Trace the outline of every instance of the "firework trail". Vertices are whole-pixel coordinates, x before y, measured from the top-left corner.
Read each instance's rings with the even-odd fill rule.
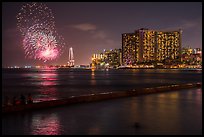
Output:
[[[54,30],[55,26],[54,17],[52,13],[51,9],[48,8],[45,4],[41,3],[28,3],[24,5],[23,5],[19,12],[17,16],[17,25],[18,29],[22,32],[23,36],[27,31],[27,29],[36,24],[42,24],[44,27],[49,28],[52,30]]]
[[[17,27],[20,31],[22,33],[23,39],[23,48],[25,52],[26,57],[28,58],[42,60],[45,62],[49,60],[54,60],[62,54],[62,49],[65,45],[64,40],[57,32],[55,28],[54,16],[53,15],[51,9],[48,8],[45,4],[41,3],[28,3],[24,5],[23,5],[20,11],[16,17],[17,17]]]

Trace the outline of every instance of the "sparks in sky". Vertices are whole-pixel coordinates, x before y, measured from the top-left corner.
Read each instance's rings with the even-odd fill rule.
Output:
[[[18,20],[17,26],[21,33],[22,33],[23,39],[23,48],[25,52],[26,57],[34,59],[42,60],[45,62],[49,60],[53,60],[60,56],[61,55],[63,50],[62,50],[65,44],[63,40],[62,36],[59,35],[56,30],[55,27],[54,17],[51,11],[45,4],[39,3],[29,3],[27,4],[22,6],[21,10],[20,11],[17,16],[17,22]]]

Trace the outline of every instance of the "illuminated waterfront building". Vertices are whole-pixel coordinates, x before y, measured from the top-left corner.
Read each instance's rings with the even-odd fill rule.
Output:
[[[158,31],[160,32],[156,32],[157,34],[157,47],[156,45],[157,51],[157,61],[160,62],[167,60],[171,61],[175,61],[180,62],[181,52],[181,30],[177,31],[165,32]]]
[[[93,54],[92,57],[92,64],[91,62],[92,65],[91,66],[95,68],[98,68],[100,66],[104,59],[104,54],[102,53],[98,54]]]
[[[109,65],[111,67],[116,67],[120,66],[122,57],[121,50],[122,49],[116,49],[112,50],[113,49],[105,51],[104,59],[105,63]]]
[[[184,47],[183,49],[182,47],[181,55],[182,53],[181,58],[181,60],[182,64],[193,65],[202,65],[202,52],[201,48],[194,48],[194,49],[190,47]]]
[[[194,49],[193,50],[193,54],[200,54],[202,57],[202,52],[201,48],[196,48]]]
[[[189,55],[193,54],[193,50],[194,51],[191,47],[184,47],[181,49],[181,53],[182,55],[185,54]]]
[[[112,50],[113,49],[109,50],[104,50],[104,52],[99,54],[93,54],[92,57],[92,67],[97,68],[115,68],[121,65],[122,59],[121,49],[116,49]]]
[[[135,33],[123,33],[122,36],[122,64],[125,65],[136,65],[140,63],[165,63],[166,61],[170,62],[172,61],[176,62],[175,61],[179,62],[180,61],[181,53],[181,30],[175,31],[158,31],[146,29],[142,28],[143,29],[136,30]]]
[[[139,35],[134,33],[126,33],[122,34],[122,64],[130,65],[135,64],[139,61]]]

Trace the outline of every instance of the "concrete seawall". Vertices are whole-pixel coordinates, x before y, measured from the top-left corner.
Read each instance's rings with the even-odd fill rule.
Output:
[[[30,110],[41,109],[46,108],[59,106],[73,104],[79,103],[90,102],[105,100],[110,99],[125,97],[128,97],[140,95],[145,95],[149,94],[165,92],[178,90],[185,89],[194,88],[198,88],[202,87],[202,83],[191,83],[189,84],[183,84],[175,85],[163,86],[151,88],[143,88],[133,89],[132,91],[116,92],[111,92],[95,94],[83,95],[82,96],[70,97],[66,99],[57,100],[47,101],[30,104],[24,105],[10,106],[2,107],[2,112],[3,114],[20,111]]]

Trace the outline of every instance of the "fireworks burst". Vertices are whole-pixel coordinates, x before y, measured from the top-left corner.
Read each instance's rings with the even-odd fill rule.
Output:
[[[17,16],[17,22],[18,20],[17,26],[21,33],[22,33],[23,39],[23,48],[25,52],[26,56],[26,57],[35,59],[42,60],[45,62],[49,60],[53,60],[57,58],[61,53],[62,55],[62,48],[63,48],[65,44],[63,38],[56,32],[55,27],[54,17],[51,11],[45,4],[39,3],[29,3],[27,4],[22,6],[21,10],[20,11]]]

